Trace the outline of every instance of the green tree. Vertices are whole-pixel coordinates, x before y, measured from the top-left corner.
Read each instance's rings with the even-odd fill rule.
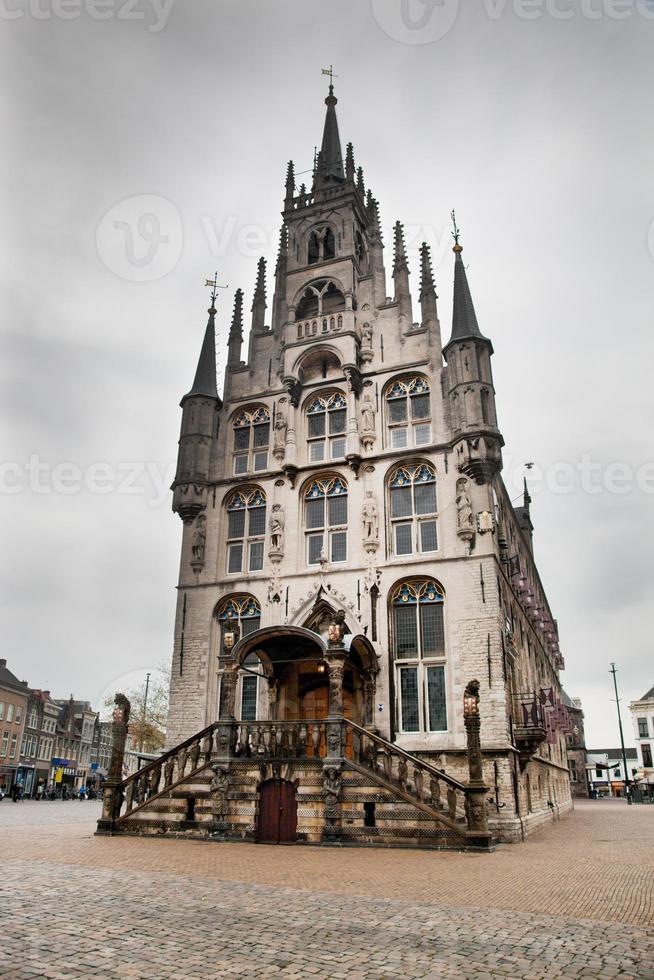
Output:
[[[129,727],[132,745],[135,750],[150,753],[158,752],[165,744],[166,726],[169,701],[170,667],[166,664],[160,664],[156,670],[150,672],[149,683],[145,680],[139,685],[124,692],[131,704]],[[104,707],[110,717],[114,704],[114,696],[112,692],[104,701]],[[146,685],[147,687],[147,704],[146,701]]]

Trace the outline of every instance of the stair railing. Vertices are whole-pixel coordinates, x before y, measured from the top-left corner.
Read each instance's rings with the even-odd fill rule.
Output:
[[[467,785],[427,762],[414,756],[395,744],[347,719],[344,724],[352,731],[353,761],[413,798],[422,805],[426,804],[440,813],[446,814],[450,821],[467,820],[466,798],[468,789]],[[441,784],[445,786],[444,797]]]

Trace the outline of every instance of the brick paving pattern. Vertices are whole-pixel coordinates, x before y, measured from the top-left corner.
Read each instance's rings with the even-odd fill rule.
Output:
[[[22,980],[35,977],[180,978],[232,977],[345,978],[349,980],[377,980],[387,977],[506,977],[542,980],[552,977],[654,978],[654,807],[628,807],[620,801],[578,802],[575,813],[524,843],[485,854],[269,846],[92,837],[98,806],[90,803],[0,803],[0,905],[4,939],[0,976]]]

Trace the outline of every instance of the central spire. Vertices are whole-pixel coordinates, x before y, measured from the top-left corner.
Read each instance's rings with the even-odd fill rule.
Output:
[[[318,160],[318,173],[321,180],[326,181],[337,180],[342,182],[345,178],[337,118],[335,108],[338,99],[333,95],[334,89],[333,83],[330,82],[329,93],[325,100],[327,108],[321,148]]]

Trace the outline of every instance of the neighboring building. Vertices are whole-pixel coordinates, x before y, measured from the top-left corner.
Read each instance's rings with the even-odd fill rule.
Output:
[[[455,232],[452,331],[443,347],[429,247],[420,249],[419,311],[415,317],[403,227],[396,222],[392,250],[392,297],[388,289],[378,206],[349,145],[343,162],[332,86],[312,188],[296,187],[293,164],[289,164],[271,314],[267,323],[266,259],[259,259],[248,348],[243,358],[243,293],[237,289],[229,337],[223,399],[217,394],[214,296],[193,386],[182,400],[182,424],[172,506],[184,523],[166,748],[171,749],[221,718],[253,723],[258,749],[245,742],[237,767],[223,778],[246,780],[220,803],[228,835],[256,837],[262,827],[259,763],[242,761],[251,752],[265,758],[289,739],[307,762],[285,778],[283,792],[306,799],[288,839],[320,840],[329,799],[343,839],[439,839],[420,810],[429,782],[433,811],[439,811],[439,779],[423,776],[422,762],[468,781],[462,695],[469,680],[479,679],[484,780],[489,788],[491,825],[502,839],[516,840],[572,807],[566,736],[572,726],[558,675],[564,665],[554,619],[534,560],[529,490],[515,508],[501,477],[503,438],[497,421],[492,366],[493,345],[478,326],[459,239]],[[353,721],[341,770],[315,774],[315,764],[324,751],[320,726],[342,693],[345,716]],[[358,750],[361,729],[379,732],[391,793],[372,757]],[[345,665],[330,664],[327,636],[342,626],[347,640]],[[191,749],[180,746],[168,760],[183,776]],[[381,805],[390,807],[395,831],[376,823]],[[314,719],[315,745],[308,744],[306,719]],[[156,811],[150,799],[138,819]]]
[[[625,753],[627,761],[627,772],[625,773],[624,761],[621,748],[616,749],[592,750],[587,750],[587,768],[590,793],[600,797],[623,797],[625,793],[625,777],[632,782],[637,755],[635,748],[626,748]]]
[[[50,782],[52,762],[54,752],[57,724],[60,711],[59,706],[50,698],[50,692],[37,689],[29,689],[29,695],[25,731],[21,746],[20,766],[23,776],[25,796],[36,797],[39,784],[45,789]]]
[[[651,687],[640,700],[632,702],[629,706],[633,722],[637,751],[637,769],[636,778],[638,786],[651,796],[654,796],[654,687]]]
[[[566,706],[571,720],[571,729],[566,735],[567,754],[572,796],[588,798],[589,794],[587,767],[587,751],[585,743],[584,716],[580,699],[576,698],[570,699],[566,692],[562,688],[561,693],[562,703]]]
[[[95,727],[97,715],[88,702],[75,700],[71,694],[69,700],[56,700],[59,710],[59,716],[56,737],[56,755],[52,760],[54,783],[66,785],[71,791],[87,784],[93,771],[91,767]]]
[[[3,657],[0,661],[0,786],[5,792],[9,792],[18,778],[22,782],[23,778],[19,771],[19,760],[28,704],[28,693],[27,682],[19,680],[7,667],[7,661]]]

